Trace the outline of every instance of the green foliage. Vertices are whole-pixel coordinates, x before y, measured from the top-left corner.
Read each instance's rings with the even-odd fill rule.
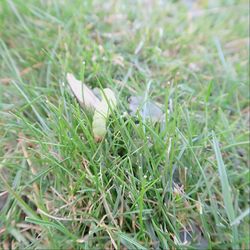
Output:
[[[238,1],[199,1],[192,5],[190,1],[99,1],[81,0],[74,1],[2,0],[0,7],[0,204],[7,191],[8,196],[0,213],[0,248],[101,249],[108,248],[146,249],[151,248],[162,249],[205,248],[212,249],[249,248],[249,114],[248,47],[248,2],[244,0]],[[92,88],[110,88],[116,93],[117,109],[112,111],[107,122],[107,133],[102,143],[95,143],[92,130],[92,114],[81,108],[71,93],[66,80],[66,72],[72,73]],[[153,123],[138,115],[134,117],[128,115],[128,97],[132,95],[145,96],[161,104],[166,115],[164,124]],[[185,246],[183,235],[193,239]]]

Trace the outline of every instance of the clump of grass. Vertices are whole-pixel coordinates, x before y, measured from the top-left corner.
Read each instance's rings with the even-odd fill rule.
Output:
[[[249,248],[249,142],[248,61],[247,2],[204,1],[191,5],[186,1],[168,2],[100,1],[17,1],[7,0],[0,7],[0,81],[1,133],[0,194],[0,247],[5,248],[35,248],[132,249],[207,248],[212,249]],[[80,107],[76,100],[71,96],[65,78],[67,72],[72,72],[91,87],[109,87],[117,93],[118,109],[110,116],[106,137],[101,143],[96,143],[91,132],[92,115]],[[128,111],[128,99],[130,95],[147,96],[161,104],[166,114],[165,127],[153,124],[139,116],[135,117],[123,114]],[[168,113],[170,100],[172,112]]]

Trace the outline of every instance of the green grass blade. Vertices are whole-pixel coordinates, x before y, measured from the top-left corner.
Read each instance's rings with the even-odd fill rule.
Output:
[[[120,232],[118,233],[117,234],[117,235],[121,240],[126,247],[126,244],[129,248],[129,249],[133,248],[134,249],[146,250],[147,248],[144,247],[134,239],[130,237],[127,234]]]
[[[213,145],[216,157],[219,174],[220,182],[221,182],[222,192],[224,202],[226,213],[230,223],[232,223],[235,219],[235,212],[233,206],[233,200],[231,194],[231,188],[228,179],[226,168],[223,161],[218,141],[213,131]],[[237,225],[233,225],[232,227],[233,237],[233,243],[234,247],[238,249],[238,232]]]
[[[247,209],[243,212],[229,224],[231,224],[231,226],[238,225],[245,217],[250,215],[250,208]]]

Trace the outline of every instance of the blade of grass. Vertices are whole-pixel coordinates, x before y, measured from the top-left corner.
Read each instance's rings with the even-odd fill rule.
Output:
[[[229,224],[231,224],[231,226],[237,225],[241,222],[239,221],[242,221],[245,217],[250,215],[250,208],[247,209],[243,212]]]
[[[126,234],[121,232],[119,232],[115,234],[117,234],[117,235],[121,240],[125,246],[128,246],[128,249],[136,249],[144,250],[148,249],[144,247],[134,239],[130,237]]]
[[[223,197],[226,212],[230,223],[232,227],[233,237],[233,245],[235,249],[239,249],[238,242],[239,242],[238,237],[238,232],[237,225],[232,225],[232,223],[235,219],[235,212],[233,206],[233,200],[231,194],[231,188],[228,179],[226,168],[223,161],[218,141],[216,137],[214,132],[212,133],[213,139],[213,145],[218,167],[219,176],[221,184]]]

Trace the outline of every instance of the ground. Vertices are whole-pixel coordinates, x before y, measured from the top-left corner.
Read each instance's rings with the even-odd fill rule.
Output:
[[[151,0],[139,1],[39,0],[1,0],[0,7],[0,172],[0,248],[45,249],[249,249],[249,117],[248,24],[249,6],[246,0],[155,1]],[[95,142],[92,132],[92,113],[80,107],[68,86],[65,76],[69,71],[92,88],[110,87],[117,95],[118,105],[107,121],[107,134],[101,142]],[[153,122],[137,114],[133,117],[128,111],[130,96],[146,96],[159,105],[165,114],[165,122]]]

